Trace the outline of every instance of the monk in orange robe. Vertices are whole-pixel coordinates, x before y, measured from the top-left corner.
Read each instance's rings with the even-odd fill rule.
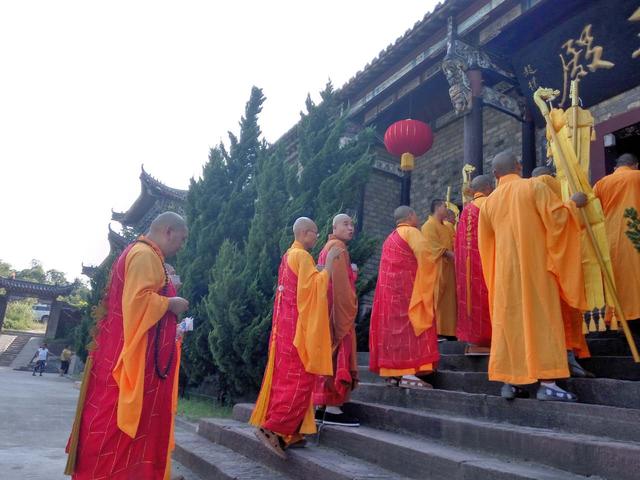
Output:
[[[357,269],[352,265],[346,244],[354,237],[354,226],[351,217],[345,214],[340,214],[333,218],[333,231],[318,258],[318,267],[323,268],[330,250],[335,247],[345,251],[335,263],[329,283],[328,296],[329,315],[331,324],[331,332],[333,363],[333,376],[317,376],[314,393],[314,404],[319,407],[316,411],[316,420],[325,424],[358,427],[359,423],[358,419],[347,414],[340,407],[349,400],[350,394],[357,384],[358,376],[355,322],[358,309],[358,300],[356,292]]]
[[[422,227],[422,232],[429,247],[430,260],[435,264],[438,271],[435,292],[436,323],[438,335],[446,337],[455,337],[456,333],[457,307],[456,291],[455,258],[453,247],[455,231],[454,227],[446,222],[448,211],[444,200],[436,199],[431,202],[431,215]]]
[[[487,197],[493,190],[493,178],[487,175],[481,175],[474,177],[469,187],[473,194],[473,200],[466,205],[461,213],[456,233],[454,250],[458,307],[457,314],[456,336],[459,341],[468,342],[464,354],[471,355],[488,355],[491,342],[491,324],[488,301],[488,293],[482,272],[482,268],[478,246],[478,220],[481,206],[485,202]]]
[[[489,366],[489,380],[505,382],[500,395],[510,400],[527,393],[517,385],[541,382],[537,395],[538,400],[577,401],[576,396],[558,387],[554,380],[569,377],[561,305],[561,297],[572,307],[582,310],[586,308],[581,259],[580,224],[573,205],[564,203],[542,182],[520,178],[522,167],[513,154],[504,151],[493,159],[493,170],[498,182],[497,188],[487,199],[480,212],[479,231],[479,246],[484,274],[489,294],[489,305],[492,323],[492,339]],[[586,203],[586,195],[577,192],[572,198],[576,206],[583,207]]]
[[[295,444],[299,445],[304,443],[303,435],[316,433],[313,400],[313,393],[317,375],[333,375],[331,334],[327,295],[329,280],[332,274],[334,261],[343,251],[337,247],[331,248],[327,254],[323,271],[318,270],[309,250],[317,243],[318,231],[316,224],[309,218],[301,217],[296,220],[293,227],[295,241],[283,256],[279,269],[278,285],[274,302],[272,327],[268,359],[262,387],[249,423],[257,427],[256,436],[270,450],[283,459],[287,458],[285,449]]]
[[[627,320],[635,320],[640,319],[640,297],[638,293],[640,289],[640,254],[635,248],[626,234],[628,221],[624,216],[624,210],[632,207],[640,212],[640,172],[638,168],[638,159],[633,155],[628,153],[620,156],[617,162],[617,167],[614,173],[606,176],[597,182],[594,187],[594,192],[601,202],[605,216],[605,226],[609,243],[615,284],[621,307]],[[633,321],[633,327],[639,322]]]
[[[439,358],[435,318],[435,288],[437,281],[438,270],[430,258],[429,247],[423,235],[417,227],[418,219],[414,210],[406,205],[395,209],[394,215],[397,227],[387,238],[383,245],[370,322],[370,371],[387,378],[389,384],[407,388],[425,389],[432,387],[415,375],[432,373]]]
[[[187,228],[183,219],[175,213],[167,212],[160,215],[152,222],[149,233],[127,247],[113,265],[107,295],[103,302],[106,312],[98,323],[94,346],[90,349],[75,422],[68,447],[69,457],[66,473],[72,475],[74,480],[97,479],[126,480],[135,478],[155,480],[170,479],[170,455],[177,384],[176,320],[178,315],[187,310],[188,301],[177,296],[166,271],[164,258],[175,255],[187,238]]]
[[[576,358],[590,358],[590,352],[583,331],[583,313],[579,310],[570,307],[562,300],[561,306],[565,337],[570,373],[572,377],[587,377],[592,378],[594,375],[586,370],[577,362]],[[560,182],[552,175],[552,170],[546,166],[541,166],[535,168],[532,172],[532,177],[544,183],[561,199],[562,195]]]

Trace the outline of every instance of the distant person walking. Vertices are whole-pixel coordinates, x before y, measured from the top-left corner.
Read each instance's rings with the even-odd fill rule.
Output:
[[[38,371],[41,377],[44,371],[46,363],[48,359],[49,351],[46,343],[43,343],[38,349],[36,353],[32,359],[32,362],[37,356],[37,361],[33,371],[32,376],[35,376]]]
[[[71,350],[68,344],[61,353],[60,358],[61,362],[60,369],[60,376],[68,374],[69,367],[71,358],[73,356],[73,352]]]

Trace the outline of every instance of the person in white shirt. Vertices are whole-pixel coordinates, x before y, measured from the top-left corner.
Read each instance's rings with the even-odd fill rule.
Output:
[[[45,342],[37,351],[33,358],[35,359],[37,356],[37,361],[32,374],[34,377],[39,370],[40,377],[44,371],[47,359],[48,359],[49,351]]]

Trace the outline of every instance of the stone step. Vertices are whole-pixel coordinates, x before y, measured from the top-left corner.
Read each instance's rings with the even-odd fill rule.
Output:
[[[277,480],[283,478],[280,474],[229,449],[212,443],[194,432],[177,427],[175,431],[175,447],[173,458],[203,479],[229,480],[236,479],[259,480]]]
[[[0,355],[0,366],[10,366],[13,361],[19,353],[20,353],[31,337],[31,335],[17,334],[9,346]]]
[[[357,401],[346,405],[345,410],[360,419],[362,424],[376,429],[405,432],[459,447],[517,459],[521,461],[530,461],[582,475],[593,475],[621,480],[635,480],[640,469],[640,444],[633,442],[624,442],[588,435],[581,435],[561,432],[547,428],[536,428],[494,423],[486,421],[392,406]]]
[[[350,480],[381,479],[406,479],[404,475],[394,473],[375,464],[322,446],[313,445],[313,437],[309,437],[308,448],[287,450],[288,460],[283,461],[265,448],[254,435],[255,428],[246,423],[251,411],[252,405],[246,405],[234,408],[235,415],[239,416],[243,421],[224,419],[204,419],[200,421],[198,431],[201,436],[214,443],[225,447],[245,456],[252,461],[262,464],[291,479],[313,479]]]
[[[509,401],[495,396],[437,389],[421,391],[387,387],[387,385],[361,383],[351,396],[354,401],[374,403],[413,409],[417,411],[437,412],[479,420],[538,428],[552,428],[563,432],[611,438],[622,441],[640,441],[640,410],[578,403],[542,402],[532,399],[520,399]]]
[[[617,407],[640,409],[640,382],[605,378],[585,379],[572,378],[565,380],[558,381],[559,385],[577,394],[580,402],[590,404],[605,405]],[[441,370],[424,378],[437,389],[492,395],[499,395],[502,383],[489,381],[486,373],[480,372],[464,372]],[[369,371],[367,367],[359,367],[360,382],[383,384],[385,380]],[[537,389],[537,384],[525,386],[533,398]]]
[[[363,426],[355,428],[324,426],[320,434],[320,444],[327,446],[368,462],[375,463],[386,469],[411,478],[441,480],[525,480],[585,480],[587,477],[547,466],[526,461],[514,461],[505,457],[474,451],[423,437],[406,433],[397,433]],[[252,405],[242,404],[234,407],[234,417],[243,420],[249,416]]]

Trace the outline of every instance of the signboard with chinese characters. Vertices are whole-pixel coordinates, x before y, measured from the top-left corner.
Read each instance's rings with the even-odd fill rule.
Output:
[[[565,108],[569,106],[569,88],[571,80],[579,80],[581,101],[586,108],[640,85],[640,56],[635,54],[640,45],[640,21],[636,21],[637,11],[640,6],[640,0],[592,0],[583,2],[586,8],[567,16],[566,20],[550,27],[547,32],[513,54],[513,63],[522,91],[530,102],[533,112],[532,94],[540,86],[558,89],[561,93],[556,103]],[[536,123],[542,127],[542,117],[536,112]]]

